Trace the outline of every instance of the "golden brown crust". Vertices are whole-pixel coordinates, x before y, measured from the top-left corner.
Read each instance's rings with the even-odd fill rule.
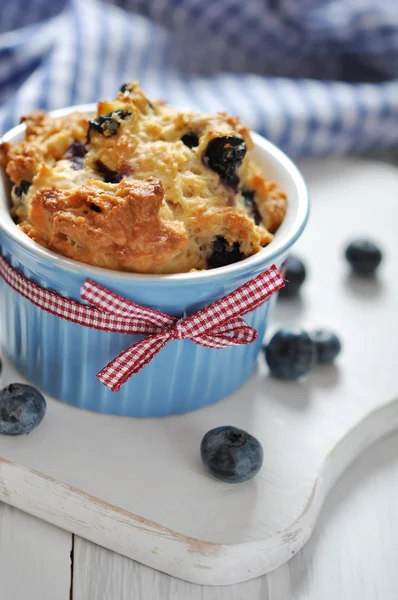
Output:
[[[26,138],[21,142],[12,146],[7,144],[2,153],[6,152],[4,159],[7,173],[13,182],[17,184],[22,180],[31,181],[43,162],[51,165],[63,157],[72,140],[85,141],[88,121],[84,116],[78,113],[73,113],[64,117],[54,119],[42,111],[36,111],[20,120],[26,125]]]
[[[159,273],[186,245],[187,238],[182,222],[163,220],[159,213],[164,194],[161,182],[152,177],[144,181],[135,181],[123,180],[118,184],[110,184],[91,180],[75,190],[61,190],[54,186],[40,189],[34,196],[31,203],[29,235],[41,244],[66,256],[94,265],[121,270],[132,270],[132,265],[135,272],[146,272],[148,264],[157,264]]]
[[[273,182],[267,182],[249,155],[253,145],[248,129],[235,117],[222,113],[207,115],[175,110],[160,102],[150,103],[136,82],[130,82],[115,100],[99,102],[97,115],[90,123],[83,115],[76,113],[55,119],[40,111],[25,117],[26,139],[16,145],[0,144],[0,160],[13,182],[14,215],[19,219],[21,229],[37,242],[65,256],[91,264],[113,269],[147,273],[172,273],[208,268],[216,240],[223,240],[228,263],[233,250],[240,249],[233,260],[254,254],[271,241],[285,214],[286,197]],[[235,170],[237,184],[222,177],[209,163],[206,153],[210,141],[224,137],[239,139],[248,150]],[[197,141],[192,147],[181,140],[188,134],[196,136]]]
[[[2,142],[1,144],[0,142],[0,165],[4,168],[6,168],[9,161],[9,156],[10,144],[6,142]]]
[[[274,233],[282,222],[285,215],[287,198],[285,193],[280,191],[275,182],[266,182],[263,177],[256,175],[251,180],[252,188],[257,192],[257,204],[265,226],[269,232]]]

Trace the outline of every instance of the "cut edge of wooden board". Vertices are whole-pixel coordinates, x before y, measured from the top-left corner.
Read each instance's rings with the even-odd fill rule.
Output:
[[[286,562],[303,546],[310,536],[327,493],[338,478],[359,455],[376,441],[398,428],[398,397],[371,412],[342,438],[325,459],[320,474],[313,484],[312,491],[300,516],[288,527],[273,536],[256,541],[229,545],[203,541],[184,535],[90,495],[83,491],[39,472],[0,457],[0,500],[57,526],[160,571],[189,582],[205,585],[228,585],[245,581],[272,571]]]

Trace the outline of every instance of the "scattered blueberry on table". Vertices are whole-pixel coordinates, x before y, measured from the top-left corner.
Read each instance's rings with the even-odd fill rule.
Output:
[[[331,364],[341,352],[341,343],[337,335],[330,331],[325,329],[319,329],[310,333],[310,335],[315,347],[316,363],[320,365]]]
[[[315,347],[313,342],[309,335],[304,330],[298,329],[286,329],[278,330],[265,348],[265,354],[266,360],[272,375],[280,379],[289,380],[295,380],[307,374],[315,363]]]
[[[12,383],[0,391],[0,434],[11,436],[16,436],[29,433],[41,423],[46,411],[46,401],[40,392],[34,387],[20,383]]]
[[[287,259],[286,270],[284,276],[286,280],[285,286],[279,291],[279,298],[289,298],[297,296],[302,285],[306,277],[306,269],[304,264],[300,258],[294,255],[289,255]]]
[[[364,239],[359,239],[351,242],[347,247],[345,251],[345,256],[351,267],[354,273],[365,276],[369,276],[373,275],[380,264],[382,260],[382,253],[378,246],[370,240]]]
[[[223,426],[212,429],[205,434],[202,440],[200,449],[202,461],[207,472],[217,479],[227,483],[237,483],[249,480],[255,476],[261,468],[263,460],[263,450],[261,444],[256,438],[245,431],[236,427],[230,426]]]

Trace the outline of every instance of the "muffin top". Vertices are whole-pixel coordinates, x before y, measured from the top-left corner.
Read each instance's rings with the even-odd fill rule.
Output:
[[[17,144],[0,144],[0,160],[12,181],[13,217],[24,232],[41,245],[72,259],[111,269],[144,273],[175,273],[224,266],[255,254],[271,241],[285,214],[286,196],[273,181],[268,181],[250,156],[253,145],[249,132],[238,119],[224,113],[200,114],[171,108],[160,102],[150,102],[135,81],[123,85],[115,100],[99,102],[96,116],[91,117],[76,112],[57,119],[39,110],[21,119],[26,125],[25,140]]]

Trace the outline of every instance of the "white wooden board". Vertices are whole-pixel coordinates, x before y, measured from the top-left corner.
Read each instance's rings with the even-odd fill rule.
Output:
[[[319,369],[305,381],[288,383],[270,379],[262,359],[257,373],[240,392],[216,405],[179,417],[146,421],[92,414],[49,400],[47,417],[41,426],[27,437],[0,438],[0,499],[92,541],[172,575],[193,582],[212,585],[234,583],[271,571],[289,559],[308,540],[328,489],[350,462],[377,438],[398,427],[398,382],[397,373],[398,339],[398,246],[396,233],[398,222],[398,171],[392,166],[362,161],[347,160],[322,162],[305,168],[313,201],[311,222],[297,249],[307,261],[310,273],[300,300],[277,306],[274,325],[295,323],[307,327],[328,326],[340,334],[345,348],[336,366]],[[220,483],[205,475],[198,456],[201,437],[211,427],[231,423],[256,434],[264,446],[264,467],[253,481],[233,486]],[[376,282],[350,278],[342,253],[345,243],[364,233],[382,244],[386,256]],[[22,379],[6,365],[3,384]]]

